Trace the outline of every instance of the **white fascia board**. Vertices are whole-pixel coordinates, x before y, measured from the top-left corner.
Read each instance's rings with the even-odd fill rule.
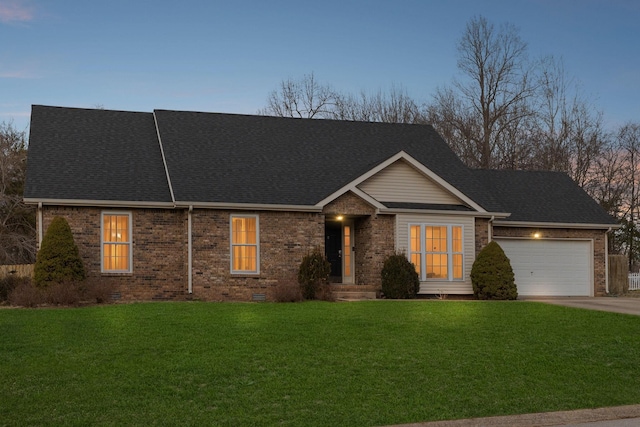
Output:
[[[540,222],[512,221],[503,221],[497,220],[493,222],[493,226],[512,227],[537,228],[559,228],[582,229],[617,229],[623,226],[619,224],[600,224],[578,223],[562,223]]]
[[[357,186],[368,179],[395,162],[401,159],[408,163],[418,171],[435,182],[455,196],[479,212],[486,213],[486,210],[465,195],[421,163],[405,152],[400,151],[389,158],[325,198],[315,205],[319,207],[323,207],[337,198],[349,191],[355,192]]]
[[[193,208],[227,210],[250,210],[273,211],[286,211],[309,212],[321,212],[323,209],[310,205],[295,205],[273,204],[261,204],[239,203],[209,202],[192,202],[178,201],[176,204],[176,208],[189,208],[190,206]]]
[[[37,204],[42,203],[43,206],[49,206],[53,205],[60,206],[72,206],[77,207],[81,206],[127,208],[157,208],[172,209],[176,206],[170,202],[156,202],[134,201],[122,201],[100,200],[76,199],[51,199],[25,198],[22,200],[27,204]]]

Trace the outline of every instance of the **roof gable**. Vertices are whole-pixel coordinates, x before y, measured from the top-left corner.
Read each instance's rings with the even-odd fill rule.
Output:
[[[459,205],[463,203],[460,199],[428,177],[421,173],[404,160],[400,159],[394,162],[373,176],[367,179],[357,186],[362,190],[380,202],[400,202],[449,205]]]

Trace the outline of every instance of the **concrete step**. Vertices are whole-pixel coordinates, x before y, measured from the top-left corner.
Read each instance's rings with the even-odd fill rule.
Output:
[[[340,291],[334,290],[333,293],[336,299],[336,300],[345,301],[371,300],[376,299],[376,291]]]

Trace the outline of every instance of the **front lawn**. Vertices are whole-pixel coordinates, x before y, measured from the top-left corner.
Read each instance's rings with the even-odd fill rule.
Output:
[[[640,317],[560,307],[529,302],[430,301],[375,301],[352,303],[151,303],[89,307],[77,309],[0,309],[0,425],[225,425],[363,426],[619,405],[640,403]]]

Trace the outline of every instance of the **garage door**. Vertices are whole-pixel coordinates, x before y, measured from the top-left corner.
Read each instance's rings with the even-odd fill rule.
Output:
[[[533,240],[503,239],[495,238],[510,259],[514,273],[519,295],[526,296],[591,296],[593,287],[592,282],[592,250],[590,241],[560,240]]]

